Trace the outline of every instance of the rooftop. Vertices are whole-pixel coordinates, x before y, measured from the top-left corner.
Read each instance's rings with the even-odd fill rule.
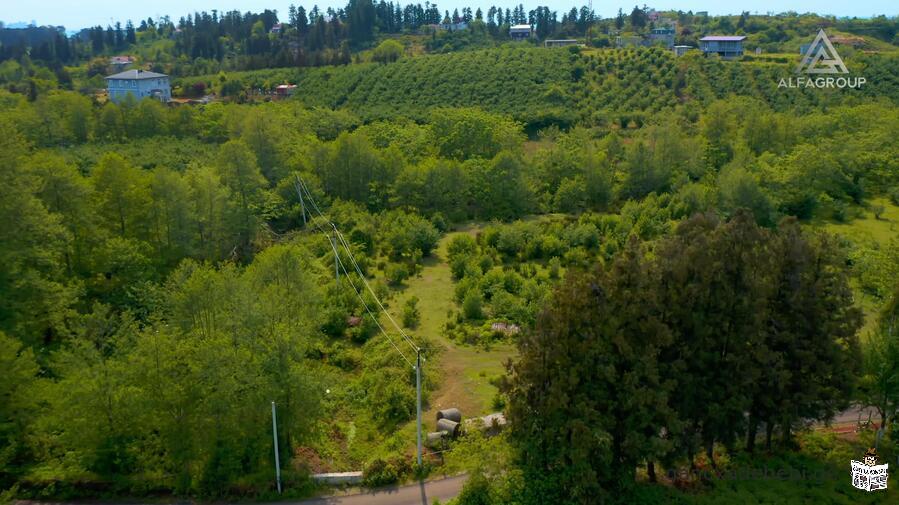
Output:
[[[128,70],[126,71],[111,75],[106,77],[106,79],[151,79],[163,77],[168,77],[167,75],[143,70]]]
[[[530,30],[531,26],[527,24],[519,24],[515,25],[511,25],[510,30]]]
[[[702,41],[742,41],[746,39],[746,36],[707,36],[700,39]]]

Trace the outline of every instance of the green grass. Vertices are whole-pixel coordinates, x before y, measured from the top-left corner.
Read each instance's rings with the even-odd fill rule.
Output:
[[[829,222],[823,224],[824,229],[831,233],[838,234],[855,241],[875,241],[885,246],[890,240],[899,238],[899,206],[894,205],[888,198],[875,198],[871,200],[868,208],[859,209],[861,216],[845,223]],[[884,211],[879,220],[875,216],[872,209],[878,205],[884,206]]]
[[[504,363],[515,354],[513,346],[508,344],[494,346],[489,351],[452,342],[443,335],[443,326],[450,311],[457,308],[453,299],[454,289],[450,268],[447,262],[447,246],[454,236],[465,233],[474,234],[480,229],[477,225],[469,225],[445,235],[431,257],[425,259],[421,273],[407,282],[407,286],[397,298],[396,306],[402,306],[411,295],[418,297],[421,320],[415,332],[432,340],[438,348],[436,363],[429,364],[439,368],[439,382],[423,417],[428,429],[434,426],[436,411],[443,408],[455,407],[460,409],[465,417],[475,417],[493,412],[492,401],[498,390],[489,381],[505,372]]]
[[[887,246],[890,241],[899,239],[899,206],[894,205],[888,198],[873,198],[867,208],[857,208],[858,216],[854,219],[841,223],[832,221],[820,222],[815,224],[828,232],[844,238],[853,244],[866,244],[875,243],[881,246]],[[874,329],[881,306],[882,301],[864,293],[858,288],[857,281],[853,278],[853,284],[856,294],[856,301],[865,312],[865,324],[860,333],[863,340]],[[878,205],[883,206],[884,210],[879,219],[875,217],[872,209]]]

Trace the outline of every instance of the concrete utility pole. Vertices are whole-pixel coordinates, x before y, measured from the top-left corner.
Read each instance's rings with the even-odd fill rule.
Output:
[[[417,460],[420,468],[422,465],[422,417],[421,394],[421,350],[417,348],[416,368],[416,383],[417,405]]]
[[[298,194],[301,206],[301,212],[304,225],[307,225],[304,200],[302,192],[300,185],[300,180],[297,174],[295,183],[295,187]]]
[[[337,244],[337,239],[336,232],[335,230],[335,235],[331,243],[332,247],[335,257],[335,279],[339,281],[339,259],[338,252],[336,244]],[[329,239],[330,241],[330,236]]]
[[[271,402],[272,414],[273,435],[274,447],[274,454],[276,474],[277,489],[279,494],[282,492],[281,485],[280,465],[279,458],[279,451],[277,431],[276,412],[276,405],[274,401]]]

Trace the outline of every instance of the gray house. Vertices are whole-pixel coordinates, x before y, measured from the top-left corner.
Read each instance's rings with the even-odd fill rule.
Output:
[[[170,77],[164,74],[141,70],[129,70],[106,77],[107,82],[108,98],[115,103],[120,103],[128,94],[132,94],[137,100],[147,97],[155,98],[165,103],[171,99]]]
[[[705,54],[716,54],[724,59],[735,59],[743,56],[743,41],[747,38],[744,36],[707,36],[700,39],[700,50]]]
[[[667,27],[663,28],[656,28],[651,30],[649,34],[649,39],[652,45],[661,45],[670,49],[674,47],[675,37],[675,28],[671,27]]]

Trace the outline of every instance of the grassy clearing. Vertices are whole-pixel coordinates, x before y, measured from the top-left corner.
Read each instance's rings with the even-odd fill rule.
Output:
[[[870,201],[870,205],[866,208],[858,209],[861,215],[857,218],[843,223],[828,222],[823,225],[825,229],[831,233],[838,234],[854,241],[874,241],[884,245],[893,239],[899,239],[899,206],[894,205],[888,198],[875,198]],[[879,219],[875,217],[873,210],[878,205],[884,209]]]
[[[899,206],[894,205],[888,198],[873,198],[867,207],[855,209],[858,213],[856,218],[842,223],[831,221],[815,223],[828,232],[839,236],[856,245],[871,244],[876,244],[881,247],[885,247],[893,240],[899,240]],[[863,292],[858,285],[857,279],[852,280],[857,295],[856,300],[865,312],[865,324],[860,333],[863,340],[875,328],[882,301]],[[879,206],[884,207],[879,219],[875,215],[873,209]]]
[[[429,430],[434,427],[436,411],[443,408],[458,407],[466,417],[480,416],[494,411],[492,402],[497,390],[489,381],[505,372],[504,363],[515,354],[514,347],[508,344],[493,347],[488,351],[477,348],[458,345],[443,336],[443,327],[449,312],[455,308],[453,283],[450,268],[447,262],[447,246],[454,236],[465,233],[476,234],[479,229],[479,225],[468,225],[444,236],[432,256],[426,259],[419,275],[409,280],[405,289],[398,296],[395,306],[401,307],[410,296],[418,296],[421,321],[415,332],[431,339],[439,348],[436,366],[440,368],[439,383],[431,399],[423,418]]]

